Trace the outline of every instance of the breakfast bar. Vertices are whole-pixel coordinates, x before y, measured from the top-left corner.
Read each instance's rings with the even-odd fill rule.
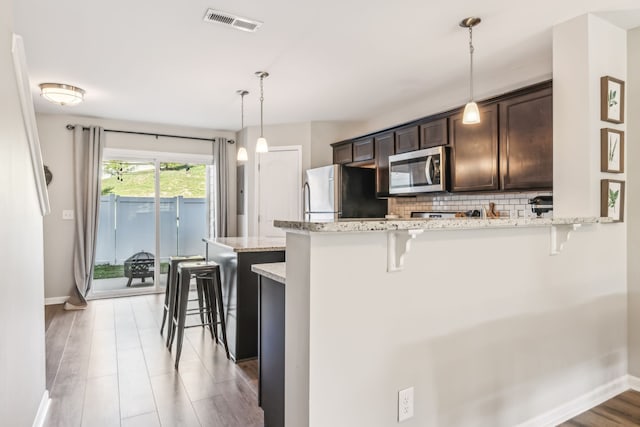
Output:
[[[322,223],[278,221],[274,224],[286,230],[285,343],[285,425],[386,427],[397,423],[399,390],[416,390],[415,425],[517,425],[557,404],[556,389],[570,392],[568,384],[586,378],[596,383],[593,372],[605,365],[613,378],[624,374],[625,335],[615,327],[625,319],[626,303],[610,285],[624,282],[625,261],[610,249],[625,230],[607,218],[586,217],[536,219],[363,220]],[[499,423],[485,420],[487,408],[517,408],[503,412]],[[590,328],[595,318],[604,320],[609,327]],[[558,366],[574,366],[570,373],[560,373]],[[526,407],[531,396],[536,395],[535,407]],[[586,358],[579,349],[591,349]],[[608,266],[605,275],[600,265]]]

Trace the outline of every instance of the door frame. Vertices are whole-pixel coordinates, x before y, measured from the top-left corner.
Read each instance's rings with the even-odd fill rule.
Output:
[[[256,236],[260,236],[260,222],[258,221],[260,204],[261,193],[262,189],[260,185],[260,163],[261,153],[256,153],[256,160],[254,163],[254,185],[255,191],[254,198],[253,217],[252,221]],[[303,175],[302,164],[302,145],[293,145],[289,146],[269,146],[269,152],[284,151],[296,151],[298,155],[298,185],[299,189],[298,196],[300,198],[302,190]],[[298,204],[298,219],[302,219],[302,211],[301,200]]]
[[[103,154],[103,161],[108,160],[118,160],[153,163],[155,168],[155,188],[154,203],[155,239],[154,246],[156,254],[160,254],[160,216],[160,183],[159,179],[160,171],[160,163],[166,162],[179,163],[193,163],[209,165],[213,165],[213,157],[209,154],[178,153],[123,149],[119,148],[111,148],[105,147]],[[134,289],[115,290],[110,292],[102,292],[95,295],[93,285],[87,297],[88,300],[126,296],[131,296],[158,293],[162,292],[159,287],[160,279],[160,256],[155,257],[154,274],[154,283],[153,287]],[[211,203],[207,203],[207,222],[210,221],[211,216],[209,211]],[[206,188],[210,188],[208,173],[205,179],[207,179]],[[211,224],[207,224],[208,230]],[[209,197],[209,193],[207,193],[207,200]]]

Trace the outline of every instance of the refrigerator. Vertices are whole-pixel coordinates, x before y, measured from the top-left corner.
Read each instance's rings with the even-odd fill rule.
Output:
[[[387,200],[375,198],[375,190],[376,182],[375,169],[365,168],[349,167],[342,165],[332,165],[328,166],[310,169],[305,172],[305,182],[303,186],[303,204],[304,220],[312,222],[334,221],[344,218],[384,218],[387,212]]]

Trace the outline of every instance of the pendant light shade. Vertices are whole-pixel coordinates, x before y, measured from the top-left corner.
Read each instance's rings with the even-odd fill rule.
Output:
[[[70,85],[55,83],[44,83],[39,85],[42,97],[51,102],[61,105],[75,105],[83,101],[83,99],[85,92],[83,89]]]
[[[245,90],[237,90],[237,92],[241,97],[241,127],[240,131],[244,130],[244,96],[248,94],[249,92]],[[240,162],[248,161],[248,153],[245,147],[239,147],[237,151],[237,161]]]
[[[463,124],[475,124],[480,123],[480,116],[478,107],[475,102],[471,101],[466,104],[463,114]]]
[[[237,161],[241,162],[248,161],[248,153],[245,147],[239,147],[237,153]]]
[[[256,146],[256,152],[259,153],[264,153],[269,151],[267,141],[264,137],[261,137],[257,139]]]
[[[268,146],[267,141],[263,134],[263,104],[264,100],[263,89],[263,83],[264,79],[270,75],[264,71],[258,71],[254,74],[260,79],[260,132],[260,136],[256,143],[256,153],[263,153],[268,152]]]
[[[478,107],[473,98],[473,59],[474,49],[472,35],[473,27],[477,25],[481,22],[481,19],[476,17],[469,17],[462,20],[459,24],[461,27],[469,29],[469,42],[470,62],[469,85],[470,92],[469,101],[466,105],[464,110],[462,124],[475,124],[480,123],[480,116]]]

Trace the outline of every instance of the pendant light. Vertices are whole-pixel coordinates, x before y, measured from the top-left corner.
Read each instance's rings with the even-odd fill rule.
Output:
[[[472,37],[472,31],[474,26],[478,25],[481,21],[481,19],[477,17],[469,17],[462,20],[459,24],[461,27],[469,29],[469,41],[470,63],[470,72],[469,76],[470,82],[470,98],[464,109],[462,124],[475,124],[480,123],[480,116],[477,104],[473,99],[473,59],[474,49]]]
[[[241,132],[244,128],[244,96],[250,93],[245,90],[237,90],[237,92],[241,97]],[[248,155],[247,151],[245,147],[239,147],[237,153],[237,161],[243,162],[248,160]]]
[[[263,79],[269,76],[268,72],[262,71],[258,71],[254,74],[260,78],[260,111],[261,115],[260,120],[260,136],[257,141],[256,146],[256,153],[263,153],[268,152],[268,146],[267,141],[264,137],[263,132],[263,103],[264,99],[263,92]]]

